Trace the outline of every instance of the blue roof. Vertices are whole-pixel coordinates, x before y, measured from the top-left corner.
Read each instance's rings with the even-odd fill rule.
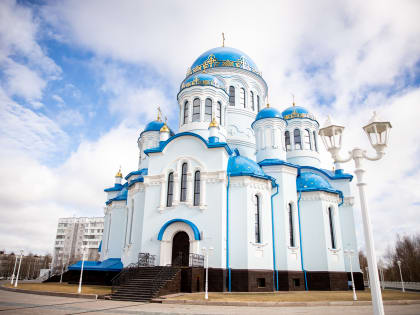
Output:
[[[164,122],[157,120],[155,120],[148,123],[143,131],[140,135],[141,136],[144,132],[153,131],[160,131],[164,124]],[[170,134],[172,135],[174,134],[172,130],[168,127],[170,130]]]
[[[143,168],[143,169],[135,171],[130,172],[125,178],[125,180],[128,180],[131,176],[138,175],[146,175],[148,174],[148,170],[147,168]]]
[[[110,258],[106,260],[101,262],[99,261],[84,261],[84,265],[83,268],[84,270],[97,271],[114,271],[118,272],[122,270],[123,269],[123,265],[120,258]],[[81,270],[82,261],[79,261],[74,264],[68,267],[68,270]]]
[[[213,75],[205,73],[199,73],[193,75],[189,77],[183,81],[180,87],[180,90],[191,87],[192,86],[211,86],[222,89],[226,92],[226,89],[224,84],[220,79]]]
[[[219,67],[233,67],[240,68],[257,73],[257,74],[261,75],[261,74],[253,60],[245,53],[237,49],[229,47],[218,47],[209,50],[200,55],[194,62],[186,75],[188,76],[194,73],[202,71],[208,68]]]
[[[271,107],[268,107],[264,108],[258,113],[254,122],[260,120],[260,119],[271,118],[276,118],[283,119],[282,114],[276,109]]]
[[[114,187],[112,187],[104,189],[105,192],[118,191],[122,190],[123,186],[124,185],[116,183],[115,182]]]
[[[282,113],[283,119],[288,120],[288,119],[299,118],[308,118],[314,120],[315,120],[315,118],[313,114],[312,114],[306,109],[300,106],[291,106],[283,111]]]
[[[122,190],[120,191],[116,197],[112,198],[107,201],[106,200],[106,205],[108,205],[114,201],[122,201],[127,200],[127,188],[128,184],[126,182],[123,186]]]
[[[321,176],[315,173],[311,172],[301,172],[296,181],[297,189],[299,191],[325,191],[333,193],[341,193],[337,190],[333,189],[329,182]]]
[[[238,155],[236,156],[230,156],[228,163],[228,168],[227,170],[230,176],[249,176],[262,177],[266,178],[267,176],[259,165],[254,161],[246,157]]]

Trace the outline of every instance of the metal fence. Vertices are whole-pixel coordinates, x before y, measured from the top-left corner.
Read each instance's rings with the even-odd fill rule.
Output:
[[[391,289],[402,289],[402,286],[400,281],[395,282],[391,281],[386,281],[382,282],[381,280],[381,287],[383,287]],[[404,282],[404,288],[407,290],[420,291],[420,282]],[[368,281],[364,281],[365,287],[368,287]]]
[[[138,264],[137,262],[138,267],[144,267],[155,266],[156,260],[156,255],[152,255],[148,253],[139,253],[138,258]]]

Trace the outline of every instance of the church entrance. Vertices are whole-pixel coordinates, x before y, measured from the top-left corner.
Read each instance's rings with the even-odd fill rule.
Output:
[[[189,264],[190,242],[189,237],[187,233],[182,231],[176,233],[173,238],[172,245],[172,265],[188,266]]]

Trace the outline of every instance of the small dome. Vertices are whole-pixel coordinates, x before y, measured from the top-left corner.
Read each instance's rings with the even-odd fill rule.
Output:
[[[229,158],[228,167],[228,173],[232,176],[249,176],[266,177],[266,175],[258,164],[254,161],[248,158],[238,155],[240,156],[233,156]]]
[[[205,73],[199,73],[201,74],[196,74],[189,77],[183,81],[180,87],[180,91],[181,91],[186,88],[193,86],[211,86],[222,89],[226,91],[224,83],[218,78],[216,76],[209,74]]]
[[[311,172],[303,172],[297,178],[297,190],[303,190],[301,191],[310,190],[322,190],[333,191],[333,189],[328,181],[321,176],[315,173]]]
[[[208,68],[221,67],[232,67],[241,68],[261,75],[256,65],[252,59],[247,55],[241,51],[234,48],[228,47],[218,47],[209,50],[200,55],[195,61],[187,72],[187,76],[197,72],[202,71]]]
[[[307,118],[315,120],[315,117],[306,109],[302,107],[298,106],[291,106],[282,112],[282,115],[285,120],[296,118]]]
[[[267,107],[263,109],[257,114],[255,121],[262,119],[269,118],[278,118],[282,119],[283,118],[281,113],[276,109],[271,107]]]
[[[165,123],[159,120],[155,120],[148,123],[143,131],[144,132],[141,132],[140,136],[145,132],[153,131],[157,131],[160,132],[160,131],[165,124]],[[174,135],[174,134],[170,128],[169,127],[170,136]]]

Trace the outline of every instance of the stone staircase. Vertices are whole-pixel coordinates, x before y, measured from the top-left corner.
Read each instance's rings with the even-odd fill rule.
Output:
[[[113,281],[113,292],[109,298],[113,300],[148,302],[159,295],[159,293],[175,281],[176,276],[180,273],[180,269],[176,267],[166,266],[156,266],[152,267],[144,267],[130,268],[127,270],[123,270]]]

